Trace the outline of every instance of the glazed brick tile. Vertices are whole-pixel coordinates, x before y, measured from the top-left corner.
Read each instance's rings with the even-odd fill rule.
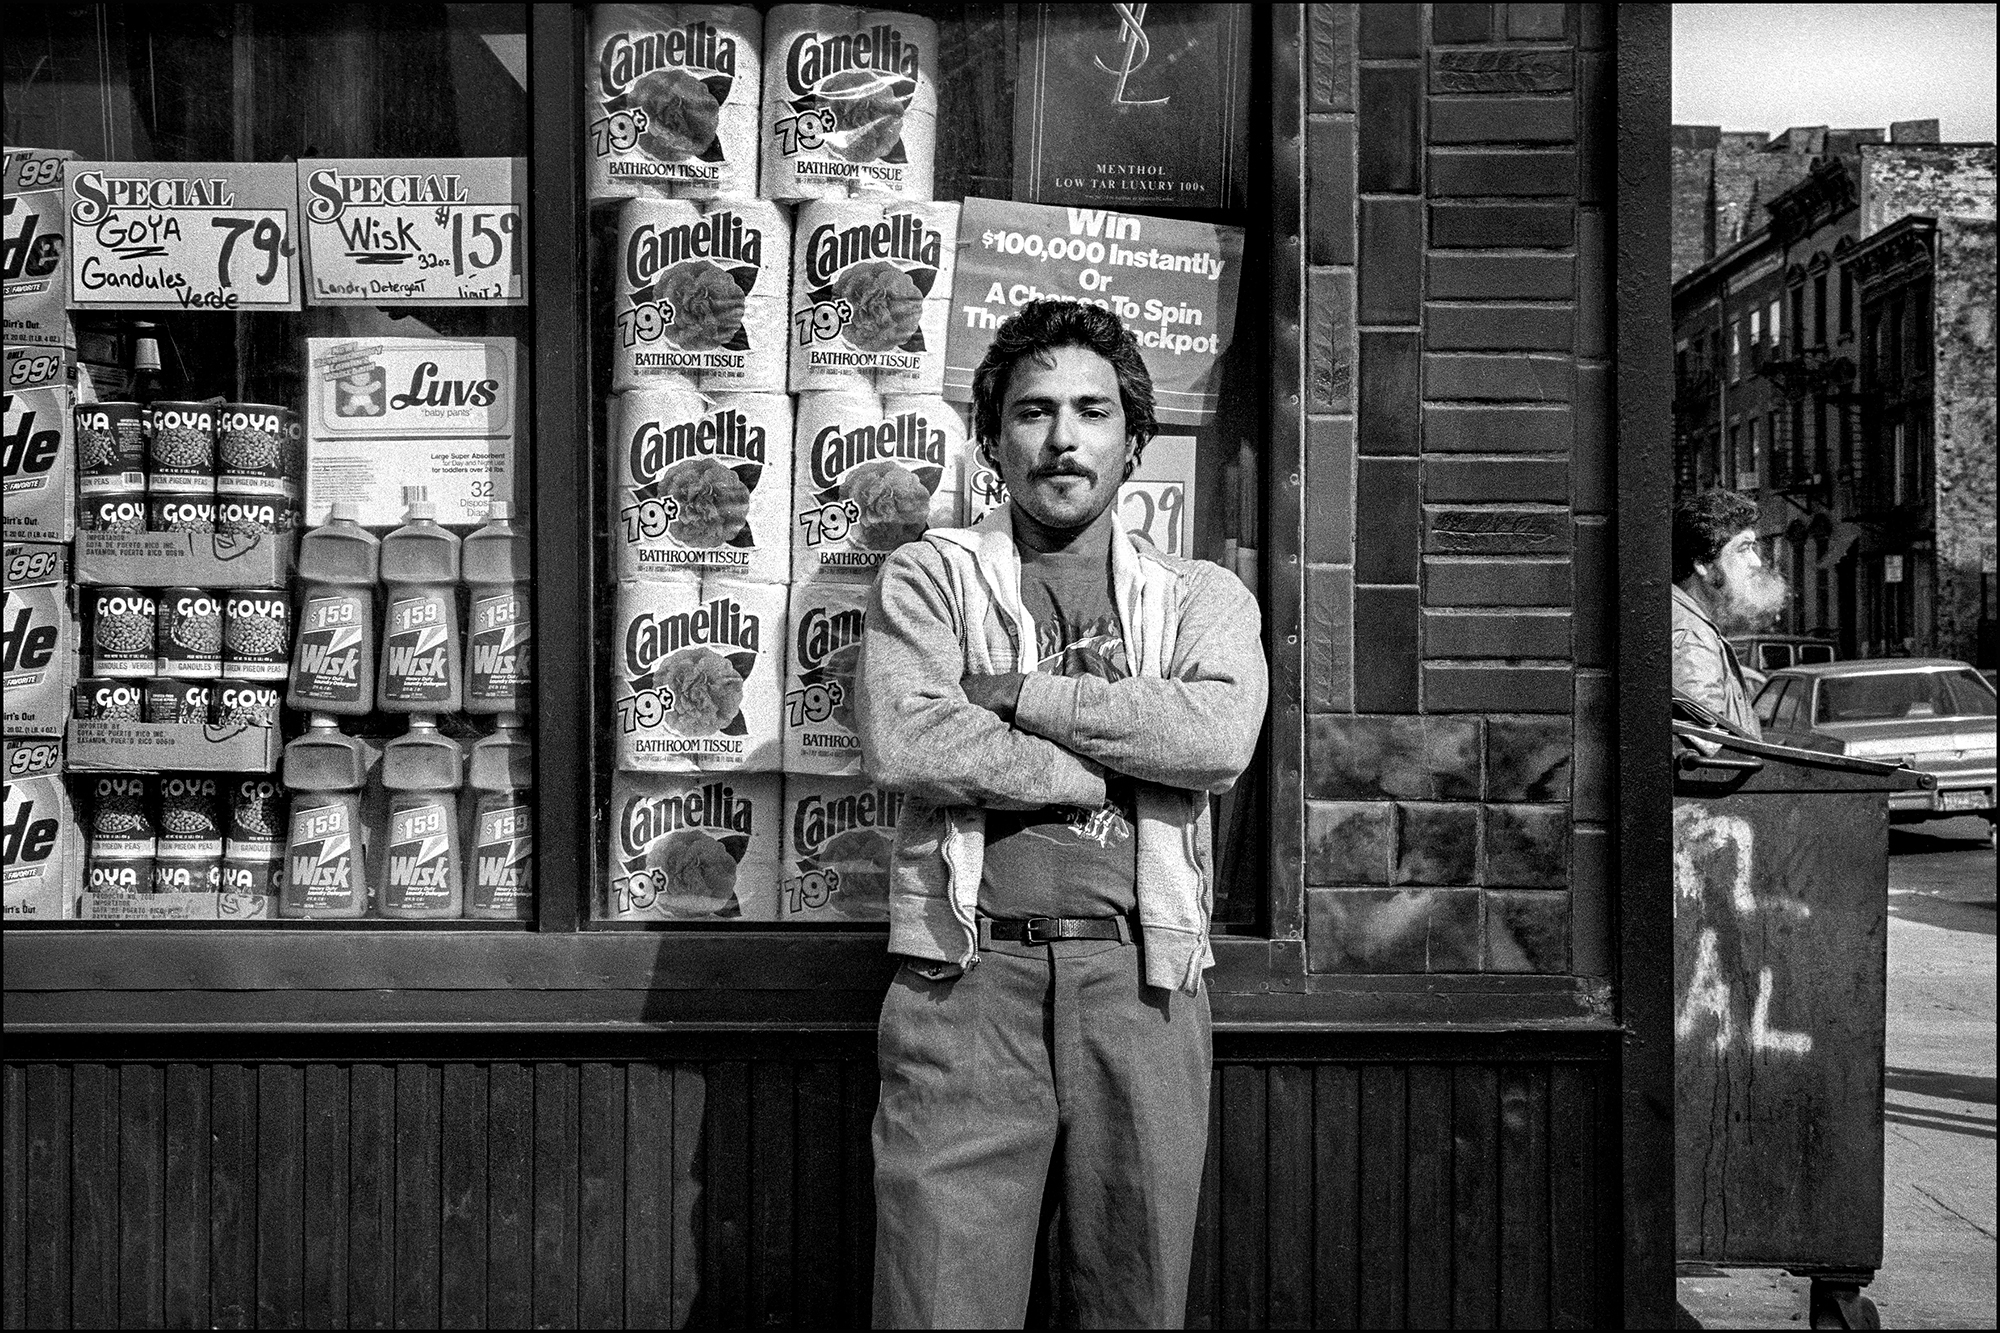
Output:
[[[1493,29],[1493,4],[1433,4],[1432,9],[1432,40],[1438,44],[1461,43],[1483,43],[1491,40]]]
[[[1573,966],[1578,976],[1605,977],[1612,975],[1611,901],[1614,885],[1613,838],[1604,827],[1577,826],[1572,833],[1572,876],[1571,885]]]
[[[1576,370],[1576,392],[1577,436],[1573,450],[1575,469],[1571,505],[1578,514],[1608,514],[1613,506],[1610,383],[1610,366],[1580,364]]]
[[[1356,511],[1356,582],[1375,584],[1413,584],[1417,583],[1421,512],[1418,496],[1418,463],[1414,460],[1363,457],[1357,464]]]
[[[1358,319],[1362,325],[1379,324],[1415,325],[1420,316],[1423,256],[1423,217],[1421,201],[1413,199],[1369,199],[1362,202]]]
[[[1352,648],[1353,605],[1352,575],[1350,569],[1327,566],[1308,566],[1306,577],[1307,642],[1306,665],[1307,708],[1309,712],[1345,711],[1353,707],[1352,681],[1353,671]]]
[[[1572,53],[1566,49],[1492,49],[1473,51],[1453,50],[1433,51],[1430,61],[1429,91],[1435,94],[1557,93],[1572,90],[1575,74]]]
[[[1422,6],[1417,4],[1382,3],[1361,5],[1360,54],[1363,59],[1386,59],[1413,58],[1420,54],[1422,43]]]
[[[1568,666],[1471,665],[1428,663],[1424,666],[1423,704],[1427,712],[1485,713],[1502,712],[1566,713],[1574,706]]]
[[[1566,143],[1575,140],[1576,118],[1574,99],[1566,97],[1496,97],[1432,98],[1429,116],[1429,140],[1438,144],[1515,143]]]
[[[1440,401],[1523,401],[1544,404],[1569,402],[1573,392],[1573,363],[1565,357],[1469,354],[1427,354],[1425,360],[1425,398]]]
[[[1363,68],[1359,75],[1357,185],[1361,192],[1415,192],[1419,187],[1421,145],[1420,141],[1421,73],[1416,67]]]
[[[1308,95],[1312,112],[1348,112],[1353,110],[1353,57],[1354,53],[1353,6],[1345,4],[1320,4],[1306,6],[1308,53]]]
[[[1548,509],[1429,506],[1425,507],[1424,550],[1428,554],[1491,555],[1549,555],[1568,551],[1572,526],[1566,511]]]
[[[1306,427],[1306,499],[1304,517],[1307,561],[1318,564],[1347,565],[1353,564],[1353,492],[1354,430],[1351,418],[1309,416]]]
[[[1501,255],[1449,251],[1430,254],[1427,266],[1427,295],[1434,300],[1486,301],[1526,300],[1569,301],[1574,293],[1574,260],[1568,255],[1553,254]]]
[[[1311,116],[1307,122],[1308,262],[1315,265],[1346,265],[1354,263],[1354,166],[1355,138],[1353,122],[1347,117]]]
[[[1352,974],[1410,974],[1475,972],[1479,964],[1479,893],[1468,889],[1353,890],[1313,890],[1308,893],[1308,967],[1312,972]]]
[[[1426,453],[1564,453],[1572,448],[1574,437],[1573,413],[1569,405],[1488,407],[1427,404],[1424,415],[1423,443]]]
[[[1432,150],[1428,158],[1427,193],[1431,198],[1570,196],[1576,188],[1577,161],[1573,150],[1518,151],[1464,150]]]
[[[1505,4],[1507,37],[1512,40],[1554,41],[1563,39],[1566,34],[1565,20],[1568,5],[1556,3],[1517,4]]]
[[[1610,528],[1604,520],[1578,520],[1575,526],[1575,590],[1574,657],[1579,666],[1608,667],[1610,663],[1613,619],[1611,562],[1614,555]]]
[[[1354,706],[1359,712],[1416,713],[1418,705],[1420,614],[1417,587],[1379,587],[1357,586],[1354,591],[1354,620],[1361,630],[1354,638]]]
[[[1423,613],[1423,656],[1429,659],[1471,659],[1560,658],[1568,656],[1571,617],[1566,612],[1522,611],[1493,612],[1448,610]]]
[[[1612,677],[1594,672],[1579,672],[1575,684],[1575,754],[1574,813],[1578,820],[1608,821],[1614,812],[1613,687]]]
[[[1393,883],[1400,885],[1447,886],[1473,884],[1477,861],[1478,808],[1470,804],[1400,804],[1396,806],[1396,841]]]
[[[1394,838],[1393,806],[1385,802],[1345,802],[1307,801],[1305,865],[1307,884],[1387,884],[1389,879]]]
[[[1567,351],[1573,343],[1574,316],[1570,306],[1484,305],[1430,305],[1425,308],[1425,346],[1432,351],[1510,350]]]
[[[1398,716],[1328,716],[1307,717],[1307,792],[1309,796],[1361,800],[1394,798],[1400,800],[1475,800],[1481,789],[1481,724],[1477,718]]]
[[[1559,888],[1567,886],[1571,859],[1569,810],[1565,805],[1488,805],[1485,809],[1483,884],[1489,888]]]
[[[1561,459],[1523,458],[1488,458],[1439,456],[1426,458],[1423,465],[1423,491],[1425,502],[1497,503],[1502,502],[1562,504],[1570,498],[1569,462]]]
[[[1567,606],[1571,599],[1571,568],[1568,560],[1536,559],[1530,560],[1469,557],[1425,558],[1424,563],[1424,604],[1428,607],[1522,606]]]
[[[1484,895],[1486,942],[1485,966],[1487,971],[1509,973],[1565,974],[1570,971],[1570,896],[1543,892],[1490,891]]]
[[[1571,795],[1573,744],[1570,719],[1557,716],[1502,716],[1486,719],[1486,797],[1492,801],[1567,801]]]
[[[1364,332],[1360,334],[1361,388],[1357,435],[1360,452],[1367,456],[1418,454],[1423,406],[1421,396],[1421,355],[1416,332]]]
[[[1345,412],[1351,410],[1353,375],[1353,334],[1351,310],[1352,269],[1309,269],[1307,281],[1307,329],[1306,364],[1310,412]]]
[[[1607,221],[1603,209],[1585,208],[1577,212],[1577,243],[1578,318],[1575,352],[1582,359],[1602,359],[1609,351],[1608,324],[1611,306],[1607,291],[1609,277],[1606,236]]]
[[[1479,248],[1568,249],[1574,242],[1574,209],[1567,203],[1454,203],[1431,205],[1430,244],[1436,248]]]

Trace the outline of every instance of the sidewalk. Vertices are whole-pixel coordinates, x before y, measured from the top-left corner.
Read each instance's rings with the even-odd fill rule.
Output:
[[[1984,821],[1958,820],[1891,833],[1884,1265],[1869,1293],[1886,1328],[1995,1328],[1995,855],[1982,843]],[[1678,1280],[1680,1306],[1704,1328],[1794,1328],[1806,1325],[1807,1283],[1778,1271],[1714,1271]]]

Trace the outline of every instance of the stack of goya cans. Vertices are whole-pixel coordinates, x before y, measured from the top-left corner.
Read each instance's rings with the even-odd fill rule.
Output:
[[[291,604],[284,589],[141,588],[93,585],[82,589],[91,673],[76,685],[76,717],[228,727],[277,725],[291,642]],[[285,827],[283,786],[270,776],[171,773],[160,776],[106,775],[93,779],[89,858],[91,892],[235,892],[270,895],[281,865]]]
[[[79,528],[86,532],[230,532],[248,534],[294,530],[298,525],[303,430],[296,411],[280,405],[210,401],[192,402],[102,402],[78,405],[74,410],[78,465]]]

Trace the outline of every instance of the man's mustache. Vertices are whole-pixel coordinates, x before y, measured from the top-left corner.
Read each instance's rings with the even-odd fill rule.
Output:
[[[1097,480],[1095,472],[1074,461],[1063,460],[1032,469],[1030,476],[1032,480],[1063,476],[1076,476],[1093,483]]]

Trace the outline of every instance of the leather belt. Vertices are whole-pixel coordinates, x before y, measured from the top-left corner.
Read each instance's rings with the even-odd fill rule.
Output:
[[[989,938],[1003,942],[1042,945],[1064,940],[1128,940],[1131,935],[1130,925],[1124,917],[1084,918],[1062,918],[1037,916],[1018,920],[981,918],[982,929]]]

